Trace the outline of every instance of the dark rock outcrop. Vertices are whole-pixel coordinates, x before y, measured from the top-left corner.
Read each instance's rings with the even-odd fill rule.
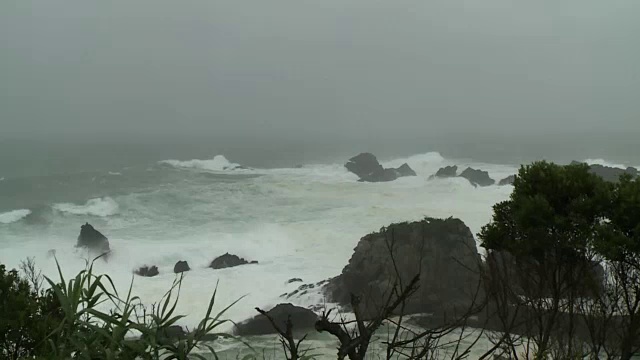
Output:
[[[135,272],[137,275],[145,277],[153,277],[159,275],[159,271],[157,267],[158,266],[149,266],[151,267],[144,265],[146,266],[141,267],[137,270]]]
[[[498,185],[503,186],[507,185],[511,185],[514,183],[515,179],[515,175],[511,175],[499,181]]]
[[[279,304],[266,313],[272,317],[275,323],[282,329],[286,329],[286,321],[290,316],[294,331],[302,331],[314,329],[318,316],[311,310],[289,304]],[[236,325],[235,331],[236,335],[243,336],[260,335],[273,334],[277,333],[267,318],[264,315],[260,314],[253,318]]]
[[[393,224],[374,233],[367,235],[360,240],[349,262],[340,275],[330,280],[323,290],[330,301],[338,303],[343,306],[349,306],[351,293],[363,296],[364,314],[377,314],[379,304],[383,304],[397,278],[387,244],[392,244],[394,258],[403,284],[407,284],[420,272],[419,289],[408,301],[405,308],[405,314],[428,312],[439,312],[454,309],[467,309],[479,283],[479,268],[481,260],[477,252],[475,240],[469,228],[460,220],[452,218],[444,219],[427,218],[418,222]]]
[[[374,155],[370,153],[362,153],[350,159],[345,166],[349,171],[357,175],[358,177],[363,178],[367,177],[374,173],[378,173],[384,170],[382,166]]]
[[[362,153],[350,159],[345,166],[349,171],[355,174],[360,178],[359,181],[364,182],[386,182],[395,180],[399,177],[410,176],[416,176],[415,171],[406,163],[396,169],[390,168],[384,168],[373,154],[369,153]]]
[[[187,262],[188,261],[178,261],[174,266],[174,273],[181,273],[183,272],[190,271],[190,268]]]
[[[209,267],[215,269],[220,269],[238,266],[248,264],[256,264],[259,262],[255,261],[249,262],[243,258],[238,257],[237,255],[233,255],[226,252],[224,255],[218,257],[212,261]]]
[[[433,175],[429,178],[443,178],[456,177],[458,168],[456,165],[452,165],[454,166],[448,166],[441,168]]]
[[[296,282],[302,282],[303,280],[299,278],[291,278],[293,279],[289,279],[287,282],[287,284],[293,283]]]
[[[491,179],[488,172],[480,170],[477,170],[469,167],[463,171],[459,176],[464,178],[468,180],[472,185],[477,186],[482,186],[480,187],[489,186],[495,184],[495,180]]]
[[[605,166],[597,164],[589,165],[591,174],[592,173],[599,176],[605,180],[611,182],[617,182],[622,174],[627,174],[635,178],[636,177],[640,176],[640,173],[637,168],[629,167],[625,169]],[[582,162],[572,161],[571,165],[579,164],[583,164]]]
[[[80,233],[77,239],[76,247],[85,247],[93,252],[102,254],[110,251],[110,248],[108,239],[91,225],[87,223],[83,225],[82,224]]]
[[[417,173],[406,163],[404,163],[404,164],[397,168],[396,171],[397,172],[399,177],[416,176],[417,176]]]

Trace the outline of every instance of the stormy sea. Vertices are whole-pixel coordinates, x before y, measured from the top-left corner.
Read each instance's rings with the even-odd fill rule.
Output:
[[[301,283],[289,283],[288,279],[299,278],[305,283],[315,283],[338,275],[349,260],[360,238],[394,222],[420,220],[426,216],[444,218],[452,216],[462,219],[475,235],[491,218],[493,204],[508,198],[512,186],[474,187],[464,178],[429,179],[440,168],[451,164],[463,169],[468,166],[487,171],[493,179],[499,180],[516,173],[519,165],[480,163],[465,159],[445,158],[435,151],[402,158],[380,160],[385,167],[398,167],[406,162],[418,175],[381,183],[357,182],[358,177],[344,168],[345,158],[325,163],[305,164],[288,168],[247,168],[222,155],[213,156],[209,159],[169,159],[96,171],[59,171],[48,174],[14,176],[0,173],[0,262],[16,268],[21,261],[31,256],[47,276],[57,280],[56,259],[67,279],[85,268],[89,253],[75,247],[81,224],[89,223],[109,238],[111,253],[108,261],[96,261],[94,271],[110,275],[121,293],[125,294],[133,278],[133,292],[146,304],[157,302],[171,286],[175,278],[173,267],[178,260],[187,261],[191,268],[185,275],[176,312],[187,315],[178,324],[191,329],[204,315],[212,293],[218,287],[215,309],[219,310],[243,297],[225,316],[237,322],[256,316],[255,306],[267,309],[279,303],[290,302],[303,307],[330,306],[319,289],[312,289],[302,296],[283,299],[281,295],[295,291]],[[260,336],[248,339],[255,351],[273,358],[282,358],[276,336]],[[335,356],[336,341],[328,335],[313,333],[307,341],[315,354]],[[213,259],[225,253],[234,254],[259,264],[216,270],[207,267]],[[225,356],[231,358],[248,351],[246,345],[234,340],[220,340],[213,345]],[[154,277],[133,276],[133,271],[144,265],[157,266],[160,274]],[[473,350],[479,353],[486,351],[490,344],[480,341]],[[595,159],[581,159],[587,162],[623,167]],[[220,330],[232,331],[232,324]]]

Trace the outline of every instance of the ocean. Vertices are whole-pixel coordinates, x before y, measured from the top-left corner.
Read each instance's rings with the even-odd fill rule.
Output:
[[[317,282],[338,275],[346,264],[360,238],[393,222],[418,220],[424,217],[459,217],[476,233],[491,219],[493,204],[508,198],[512,188],[508,186],[473,187],[463,178],[429,179],[440,167],[457,164],[461,171],[467,166],[488,171],[492,178],[499,180],[517,171],[518,165],[482,163],[466,159],[445,158],[435,151],[401,158],[380,159],[386,168],[408,163],[419,175],[385,183],[361,183],[343,167],[344,158],[331,162],[303,164],[301,168],[260,168],[228,170],[235,160],[220,155],[202,159],[168,158],[97,170],[63,170],[44,174],[13,176],[0,173],[0,262],[14,268],[27,257],[33,257],[45,274],[57,280],[56,263],[47,253],[53,249],[67,279],[84,269],[88,255],[74,247],[81,225],[87,221],[109,238],[112,252],[108,262],[96,261],[95,269],[112,277],[119,291],[125,294],[133,278],[133,292],[147,304],[157,302],[174,282],[173,265],[180,260],[186,260],[193,269],[184,277],[177,313],[188,315],[178,323],[192,328],[204,314],[214,288],[219,284],[215,310],[219,310],[241,297],[245,297],[227,312],[228,318],[238,322],[256,315],[255,306],[267,309],[276,304],[289,301],[304,307],[326,303],[320,293],[310,293],[304,297],[285,300],[279,296],[295,289],[299,284],[287,284],[289,278],[301,278],[306,283]],[[228,252],[260,264],[217,270],[206,267],[214,258]],[[328,337],[314,334],[309,342],[329,358],[335,353],[335,342]],[[144,265],[157,265],[161,275],[152,278],[134,277],[133,270]],[[216,346],[231,357],[245,345],[224,340]],[[279,347],[274,337],[261,337],[256,340],[266,352]],[[592,163],[608,164],[603,160],[587,160]]]

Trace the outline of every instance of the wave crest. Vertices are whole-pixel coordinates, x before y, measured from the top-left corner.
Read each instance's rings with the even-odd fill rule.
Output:
[[[71,203],[63,203],[55,204],[51,207],[58,211],[74,215],[88,215],[102,217],[111,216],[117,214],[119,209],[118,203],[110,197],[105,197],[103,198],[90,199],[83,205],[79,205]]]
[[[21,209],[19,210],[13,210],[8,212],[0,213],[0,223],[4,224],[8,224],[16,222],[21,220],[27,216],[31,214],[31,210],[25,209]]]
[[[164,160],[159,162],[159,163],[168,165],[179,168],[190,168],[203,170],[218,171],[235,170],[243,167],[239,164],[235,163],[231,163],[225,156],[221,155],[217,155],[212,159],[205,160],[195,159],[185,161],[175,160]]]

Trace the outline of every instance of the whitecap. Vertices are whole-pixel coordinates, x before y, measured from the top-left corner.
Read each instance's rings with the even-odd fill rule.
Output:
[[[195,159],[185,161],[175,160],[163,160],[158,163],[170,165],[179,168],[190,168],[204,170],[217,171],[234,170],[242,167],[241,165],[236,163],[232,163],[228,160],[222,155],[217,155],[212,159],[205,160]]]
[[[88,215],[102,217],[112,216],[118,213],[119,207],[116,201],[109,197],[90,199],[83,205],[79,205],[71,203],[63,203],[55,204],[51,207],[55,210],[74,215]]]
[[[596,159],[586,159],[582,161],[590,165],[599,165],[616,168],[625,169],[630,165],[628,165],[610,162],[604,159],[598,158]]]
[[[115,176],[120,176],[123,174],[119,172],[114,172],[110,171],[109,170],[108,175]]]
[[[25,209],[21,209],[19,210],[13,210],[8,212],[0,213],[0,223],[4,224],[8,224],[16,222],[24,218],[30,214],[31,214],[31,210]]]

